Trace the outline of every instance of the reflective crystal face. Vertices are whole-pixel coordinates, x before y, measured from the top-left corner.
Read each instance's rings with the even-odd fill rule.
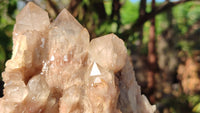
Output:
[[[0,99],[0,112],[3,113],[122,113],[154,113],[155,107],[150,105],[146,97],[141,95],[140,88],[135,80],[132,66],[127,57],[127,51],[123,41],[113,34],[106,35],[89,41],[89,34],[87,30],[81,26],[78,22],[66,9],[62,10],[54,22],[50,24],[47,12],[37,6],[31,2],[29,2],[16,18],[16,22],[13,34],[13,54],[11,59],[7,61],[5,72],[3,72],[3,79],[5,83],[4,97]]]

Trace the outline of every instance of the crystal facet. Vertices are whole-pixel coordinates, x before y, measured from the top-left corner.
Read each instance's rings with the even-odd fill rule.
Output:
[[[5,84],[4,97],[0,99],[0,112],[3,113],[153,113],[155,110],[155,106],[150,105],[145,96],[141,94],[140,88],[136,82],[132,66],[127,56],[127,51],[123,41],[113,34],[106,35],[89,41],[89,34],[87,30],[81,26],[78,22],[66,9],[62,10],[54,22],[50,23],[47,12],[46,12],[31,2],[29,2],[16,18],[16,22],[13,34],[13,51],[12,58],[7,61],[5,72],[2,73]]]

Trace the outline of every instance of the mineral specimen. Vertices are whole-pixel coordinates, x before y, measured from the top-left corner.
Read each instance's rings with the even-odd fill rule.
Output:
[[[53,23],[50,23],[48,15],[45,11],[34,4],[29,2],[16,18],[16,22],[13,34],[13,52],[12,57],[6,64],[5,72],[2,73],[5,84],[4,97],[0,99],[0,113],[122,113],[153,113],[155,110],[155,106],[151,106],[145,96],[141,95],[140,87],[138,86],[134,75],[133,68],[130,63],[127,56],[127,52],[123,41],[113,34],[105,35],[105,36],[94,39],[90,42],[88,31],[80,25],[72,15],[65,9],[62,10]]]

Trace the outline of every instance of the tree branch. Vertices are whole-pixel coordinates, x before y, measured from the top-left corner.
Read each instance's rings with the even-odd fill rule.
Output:
[[[138,19],[135,23],[136,24],[133,24],[129,30],[124,31],[121,35],[121,37],[128,37],[129,34],[131,34],[139,29],[141,26],[142,25],[147,21],[151,19],[157,15],[157,14],[161,14],[160,13],[172,8],[173,8],[173,7],[186,2],[193,1],[200,1],[198,0],[179,0],[181,1],[171,2],[165,2],[161,5],[160,6],[155,8],[155,10],[150,11],[152,12],[147,13],[143,16],[139,18]],[[125,38],[124,40],[126,40]]]
[[[171,2],[166,2],[164,3],[160,6],[155,8],[155,10],[153,10],[149,13],[147,13],[141,18],[139,19],[141,20],[138,19],[135,24],[134,24],[132,28],[134,28],[135,29],[138,25],[143,24],[148,20],[149,20],[154,17],[158,14],[174,7],[175,6],[180,4],[183,3],[190,1],[195,1],[193,0],[179,0],[181,1]]]

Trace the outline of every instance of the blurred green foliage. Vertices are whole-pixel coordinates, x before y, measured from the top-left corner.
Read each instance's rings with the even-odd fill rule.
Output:
[[[139,12],[138,14],[139,10],[139,2],[133,4],[133,3],[130,2],[132,1],[127,0],[122,7],[120,11],[121,19],[121,23],[125,25],[126,24],[130,24],[135,22],[139,16]]]
[[[15,21],[15,17],[17,10],[17,0],[4,0],[0,1],[0,68],[1,66],[0,71],[1,73],[4,69],[5,61],[9,59],[11,56],[12,46],[12,42],[11,40],[13,28]]]
[[[191,106],[194,106],[192,110],[194,113],[199,113],[200,111],[200,95],[192,95],[194,96],[190,96],[189,95],[188,100],[191,104]]]

